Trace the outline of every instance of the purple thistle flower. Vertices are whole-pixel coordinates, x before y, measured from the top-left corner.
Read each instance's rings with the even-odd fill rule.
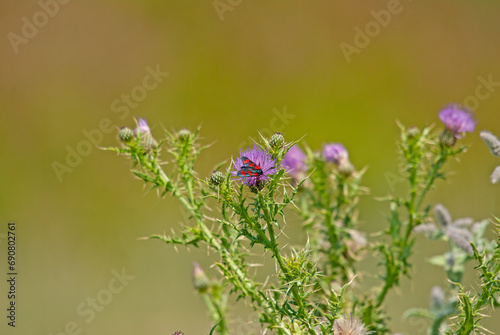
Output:
[[[138,133],[142,134],[151,133],[150,129],[146,120],[142,118],[138,118],[138,126],[134,131],[137,135]]]
[[[327,160],[325,161],[336,163],[334,164],[339,165],[343,162],[344,162],[348,160],[348,153],[344,146],[342,144],[338,143],[332,143],[328,144],[324,144],[323,147],[323,153],[322,151],[323,157]]]
[[[456,139],[463,137],[463,133],[468,132],[473,132],[476,124],[476,121],[473,120],[472,113],[456,104],[450,104],[439,112],[439,116],[440,120],[444,123],[447,130],[453,134]]]
[[[244,165],[242,161],[241,157],[245,157],[249,159],[258,166],[262,170],[262,174],[256,176],[244,177],[237,177],[239,182],[247,185],[248,187],[253,188],[261,189],[265,183],[269,180],[269,176],[276,174],[276,163],[274,159],[268,154],[259,146],[254,144],[253,147],[250,147],[245,150],[241,150],[239,156],[234,163],[235,171],[232,171],[233,176],[237,176],[237,173],[241,170]]]
[[[286,172],[290,174],[291,176],[295,176],[301,172],[307,170],[307,166],[305,162],[306,158],[306,155],[298,145],[294,145],[289,149],[285,155],[283,161],[282,159],[281,165],[285,168]]]

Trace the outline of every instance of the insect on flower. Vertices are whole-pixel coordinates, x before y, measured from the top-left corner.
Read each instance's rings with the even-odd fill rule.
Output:
[[[256,177],[263,174],[263,172],[260,166],[256,164],[248,158],[242,155],[241,160],[243,164],[240,171],[237,172],[237,176],[242,177]]]
[[[266,183],[269,180],[270,176],[276,174],[276,161],[258,145],[253,146],[241,151],[239,156],[234,163],[234,171],[231,173],[237,178],[238,182],[246,185],[251,188],[261,189]]]

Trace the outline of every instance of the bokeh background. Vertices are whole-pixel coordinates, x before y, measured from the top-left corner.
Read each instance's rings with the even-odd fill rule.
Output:
[[[1,117],[0,180],[0,240],[2,272],[6,272],[5,234],[9,220],[18,223],[18,314],[16,330],[8,328],[2,312],[1,334],[61,334],[74,321],[83,334],[169,334],[178,329],[187,334],[207,334],[212,326],[200,297],[193,292],[190,276],[193,260],[207,267],[215,259],[200,249],[175,249],[156,241],[140,241],[138,237],[180,228],[185,216],[174,199],[159,199],[131,177],[128,160],[83,144],[86,132],[94,130],[107,118],[114,130],[123,125],[134,126],[134,117],[146,117],[158,137],[164,129],[195,128],[201,125],[204,142],[217,142],[199,158],[198,169],[201,177],[207,175],[217,163],[230,157],[262,132],[282,131],[288,140],[301,139],[315,149],[326,141],[343,142],[357,167],[368,166],[365,182],[375,197],[387,194],[395,183],[391,176],[398,173],[396,119],[407,125],[439,125],[438,110],[450,102],[473,104],[479,130],[486,129],[500,135],[500,85],[478,88],[488,78],[500,83],[500,2],[492,1],[392,1],[211,1],[70,1],[64,4],[48,0],[0,1],[0,103]],[[440,183],[428,201],[447,205],[455,218],[469,216],[479,219],[500,215],[500,188],[489,183],[489,174],[500,161],[491,156],[476,132],[462,140],[472,146],[460,161],[447,166],[455,173]],[[423,261],[447,246],[418,239],[413,281],[404,280],[400,290],[390,295],[388,302],[393,330],[408,334],[419,334],[418,323],[402,320],[401,312],[412,306],[427,306],[432,285],[446,285],[443,272]],[[114,270],[134,277],[88,324],[76,309],[108,288]],[[361,229],[372,233],[384,225],[387,205],[366,196],[361,203]],[[123,95],[139,94],[149,67],[168,74],[126,112],[116,110]],[[68,152],[79,148],[86,154],[59,178],[54,170],[54,162],[66,165]],[[293,244],[305,240],[297,221],[289,222],[282,242]],[[386,10],[393,5],[398,11],[377,31],[372,11]],[[97,136],[99,146],[116,145],[116,130]],[[250,311],[239,301],[234,322],[248,322]],[[355,42],[356,29],[363,31],[368,23],[371,35],[364,45]],[[483,323],[491,330],[499,333],[498,312]],[[2,311],[7,304],[5,279],[0,281]],[[348,57],[342,52],[342,42],[359,49]],[[36,19],[40,28],[22,27]],[[44,21],[43,6],[53,14]],[[236,327],[234,334],[243,334],[243,328]]]

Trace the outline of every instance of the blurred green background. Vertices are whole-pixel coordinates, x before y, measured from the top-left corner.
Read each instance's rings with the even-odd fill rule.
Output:
[[[0,286],[1,334],[57,334],[74,321],[83,334],[168,334],[181,329],[186,335],[207,333],[212,326],[202,302],[191,286],[190,274],[194,260],[207,267],[215,258],[201,250],[169,247],[157,241],[141,241],[136,238],[179,228],[185,217],[174,199],[159,199],[131,176],[127,159],[84,145],[86,132],[98,128],[101,121],[109,119],[113,129],[123,125],[133,126],[133,116],[145,117],[158,138],[164,129],[195,128],[201,124],[204,142],[217,142],[201,156],[198,166],[200,177],[208,174],[217,163],[234,155],[261,132],[267,134],[278,129],[290,140],[301,138],[315,149],[325,141],[343,142],[357,167],[368,166],[365,182],[375,197],[389,193],[399,166],[396,153],[397,119],[407,125],[424,126],[435,122],[440,128],[437,112],[449,102],[473,103],[479,130],[486,129],[500,135],[500,84],[485,88],[481,81],[500,82],[500,1],[401,1],[397,7],[393,1],[294,1],[280,2],[232,0],[186,2],[170,1],[72,1],[54,6],[54,0],[0,2],[0,49],[1,171],[0,234],[5,234],[9,220],[17,223],[18,245],[18,314],[16,330],[7,327],[4,314],[7,301],[5,279]],[[434,190],[429,200],[445,204],[456,218],[470,216],[479,220],[500,214],[498,185],[489,184],[489,174],[500,161],[492,157],[476,132],[462,140],[472,146],[459,163],[453,161],[448,168],[456,172]],[[446,285],[443,272],[421,260],[443,250],[446,246],[419,238],[412,283],[405,279],[399,292],[391,294],[387,303],[391,312],[393,330],[408,334],[421,334],[418,322],[402,321],[401,312],[412,306],[427,306],[432,285]],[[361,229],[372,233],[384,224],[387,205],[366,196],[361,202]],[[77,312],[77,307],[98,296],[109,301],[90,323]],[[115,271],[123,271],[133,277],[122,291],[107,297],[106,291]],[[56,176],[54,162],[66,165],[68,151],[79,149],[86,153],[80,162],[73,160],[71,171]],[[148,68],[168,73],[153,90],[141,89]],[[305,241],[298,222],[289,221],[282,244]],[[123,120],[124,111],[116,113],[123,95],[133,94],[140,97]],[[239,301],[234,322],[243,323],[251,320],[250,311]],[[395,9],[383,27],[374,21],[373,11]],[[96,137],[100,146],[116,145],[116,130]],[[367,24],[372,36],[362,44],[355,44],[356,28],[364,31]],[[0,235],[1,267],[6,273],[6,235]],[[343,42],[359,48],[347,60],[340,47]],[[499,333],[498,313],[483,324]],[[244,327],[235,327],[235,334],[243,334]],[[35,30],[23,26],[36,21]],[[39,14],[43,7],[54,15]]]

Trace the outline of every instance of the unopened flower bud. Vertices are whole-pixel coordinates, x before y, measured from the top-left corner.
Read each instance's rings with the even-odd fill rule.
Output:
[[[125,143],[127,143],[131,141],[134,136],[134,133],[130,128],[126,127],[122,127],[119,131],[118,135],[120,140]]]
[[[278,148],[282,147],[285,141],[284,136],[279,132],[276,133],[271,136],[271,137],[269,142],[272,148]]]
[[[210,280],[207,276],[201,266],[196,262],[193,263],[193,268],[192,275],[193,285],[195,289],[202,293],[206,292],[210,285]]]
[[[156,149],[158,145],[151,133],[144,133],[141,138],[141,143],[144,148],[149,150],[150,149]]]
[[[343,162],[342,160],[338,166],[338,169],[339,173],[345,176],[349,176],[353,173],[354,169],[353,165],[351,164],[349,160],[344,160]]]
[[[187,129],[184,128],[180,130],[179,131],[177,135],[179,139],[180,140],[184,142],[190,138],[191,132]]]
[[[420,132],[419,128],[414,126],[411,126],[407,131],[407,136],[410,138],[414,138],[418,136]]]
[[[219,186],[224,180],[224,175],[219,171],[215,171],[211,173],[210,178],[210,183],[211,183],[215,186]]]
[[[440,136],[440,142],[443,147],[453,147],[455,144],[457,140],[455,134],[447,129],[446,128]]]

